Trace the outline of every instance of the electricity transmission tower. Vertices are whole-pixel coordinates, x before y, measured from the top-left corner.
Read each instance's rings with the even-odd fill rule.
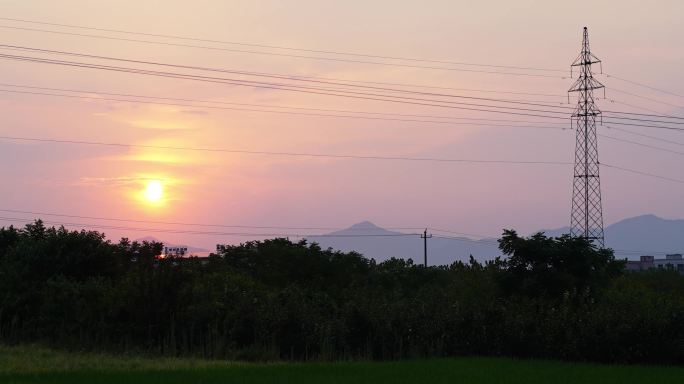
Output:
[[[596,125],[596,119],[601,113],[595,104],[593,90],[605,87],[594,78],[592,72],[592,65],[602,62],[590,52],[588,33],[586,26],[583,31],[582,51],[571,66],[571,76],[573,67],[579,67],[580,72],[579,77],[567,92],[578,92],[578,104],[571,118],[576,128],[576,141],[571,218],[571,235],[582,237],[586,239],[600,247],[604,247],[604,237],[598,155]]]

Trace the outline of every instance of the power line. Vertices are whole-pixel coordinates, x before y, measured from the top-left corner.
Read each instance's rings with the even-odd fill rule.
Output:
[[[47,224],[87,228],[146,231],[151,232],[210,235],[257,236],[284,236],[317,238],[327,237],[395,237],[417,236],[421,233],[366,234],[311,234],[307,235],[286,233],[256,233],[234,232],[214,232],[139,228],[124,226],[114,226],[83,223],[73,223],[58,221],[42,220]],[[114,221],[131,222],[149,224],[163,224],[193,226],[238,228],[261,229],[325,230],[338,230],[351,231],[368,229],[341,228],[335,227],[298,227],[230,225],[149,221],[114,218],[72,215],[15,210],[0,209],[3,212],[8,212],[62,217]],[[433,235],[436,238],[466,242],[482,245],[498,245],[498,241],[495,236],[476,235],[466,234],[483,238],[479,240],[441,235]],[[29,221],[34,220],[29,218],[0,217],[0,221]],[[667,253],[662,252],[627,250],[614,250],[619,252],[636,254],[645,253]],[[385,230],[394,229],[404,230],[409,229],[416,229],[420,227],[386,227]],[[461,234],[465,233],[448,230],[429,228],[434,231]]]
[[[498,240],[492,238],[495,236],[488,236],[493,239],[484,238],[480,240],[468,239],[468,238],[448,236],[434,235],[434,238],[444,239],[449,240],[453,240],[461,242],[473,243],[479,245],[498,246]],[[634,255],[655,254],[662,255],[673,252],[661,251],[647,251],[633,250],[613,249],[613,251],[619,254],[630,255]]]
[[[186,147],[180,146],[162,146],[135,144],[70,140],[66,140],[35,138],[8,136],[0,136],[0,139],[7,140],[70,144],[121,147],[144,148],[170,150],[217,152],[257,155],[267,155],[305,157],[374,160],[403,161],[414,161],[435,162],[458,163],[499,164],[524,164],[567,165],[572,163],[567,162],[553,161],[533,161],[499,160],[461,159],[439,158],[413,157],[387,156],[371,156],[339,154],[308,153],[286,152],[256,151],[233,149],[209,148]]]
[[[446,103],[473,106],[506,109],[518,111],[536,111],[548,113],[561,113],[561,112],[523,108],[467,103],[453,102],[438,100],[399,97],[395,96],[379,95],[377,96],[391,97],[395,99],[386,99],[374,97],[356,96],[359,95],[368,95],[375,96],[375,94],[356,92],[351,92],[352,95],[286,88],[270,86],[262,86],[251,84],[236,84],[234,85],[252,86],[317,94],[322,94],[342,97],[373,100],[407,104],[449,108],[476,111],[526,116],[538,117],[564,120],[565,118],[556,116],[540,115],[536,114],[476,108],[462,107],[457,106],[406,101],[402,99],[415,100],[423,100],[441,103]],[[680,128],[649,124],[640,124],[619,122],[610,120],[610,123],[620,125],[666,129],[678,131],[684,130]],[[205,79],[198,79],[193,76],[180,75],[178,76],[170,76],[165,73],[149,73],[145,71],[140,74],[168,77],[184,78],[193,80],[206,81]],[[38,93],[18,91],[4,90],[6,92],[24,93],[77,98],[84,98],[80,96]],[[183,104],[159,103],[160,104],[192,107],[219,108],[212,106],[200,106]],[[270,111],[258,110],[260,112],[302,114],[302,113]],[[135,102],[141,103],[141,101],[114,99],[109,99],[114,101]],[[221,83],[234,84],[226,81],[217,81]],[[94,68],[97,69],[105,69],[110,70],[110,68]],[[224,107],[221,109],[237,109]],[[607,119],[613,119],[616,117],[607,117]],[[123,72],[131,72],[124,69]],[[342,116],[333,116],[336,117],[344,117]],[[140,73],[136,71],[132,73]]]
[[[294,237],[309,238],[313,239],[322,238],[389,238],[410,237],[419,236],[419,233],[366,234],[322,234],[276,233],[262,233],[228,232],[197,231],[156,229],[122,226],[115,226],[79,223],[75,223],[47,220],[42,220],[44,224],[53,225],[59,225],[65,227],[88,229],[98,229],[125,230],[145,232],[196,235],[235,236],[276,237]],[[477,240],[459,237],[434,235],[434,238],[464,242],[480,245],[487,245],[494,246],[498,245],[498,241],[486,239]],[[664,251],[650,251],[628,250],[614,249],[614,251],[624,254],[664,254],[669,253]],[[25,222],[34,220],[35,219],[10,217],[0,217],[0,221],[9,222]]]
[[[158,221],[117,218],[94,216],[75,215],[51,212],[40,212],[23,210],[9,209],[0,209],[0,212],[27,214],[42,216],[51,216],[71,218],[122,222],[135,223],[170,225],[193,226],[208,227],[231,228],[262,229],[275,229],[298,230],[326,230],[367,231],[370,229],[360,228],[324,227],[311,226],[307,227],[279,226],[270,226],[238,225],[212,224],[180,222]],[[385,230],[404,230],[419,229],[422,227],[386,227]]]
[[[0,136],[0,139],[8,140],[29,141],[58,143],[123,147],[134,147],[176,150],[220,152],[262,155],[297,156],[310,157],[338,158],[370,160],[388,160],[450,162],[492,164],[528,164],[561,165],[568,165],[573,163],[567,162],[543,161],[525,161],[491,160],[451,159],[427,158],[391,157],[375,156],[338,155],[324,154],[280,152],[252,151],[203,148],[160,146],[127,144],[65,140],[2,136]],[[602,163],[599,165],[627,172],[660,179],[678,183],[684,183],[684,180],[677,179],[650,173]]]
[[[449,159],[441,158],[425,158],[403,157],[347,155],[310,153],[277,152],[206,148],[181,147],[169,146],[160,146],[136,144],[113,143],[69,140],[46,139],[36,138],[5,136],[0,136],[0,139],[5,140],[28,141],[54,143],[121,147],[133,147],[172,150],[219,152],[260,155],[269,155],[303,157],[337,158],[348,159],[371,160],[406,161],[448,162],[457,163],[497,164],[546,165],[568,165],[572,164],[571,162],[549,161],[526,161],[504,160]],[[624,171],[684,184],[684,180],[681,180],[649,173],[612,165],[602,163],[599,165]]]
[[[608,139],[616,141],[623,142],[644,147],[662,151],[680,155],[684,155],[684,152],[676,151],[661,147],[651,145],[633,141],[625,139],[618,138],[601,134],[597,135],[599,136]]]
[[[646,85],[611,75],[605,75],[610,77],[644,87],[656,90],[676,96],[682,97],[681,95]],[[7,18],[0,18],[1,19],[25,22],[41,24],[66,26],[70,27],[98,30],[105,30],[107,29],[92,28],[61,24],[47,23]],[[470,65],[474,65],[509,68],[531,69],[564,72],[560,70],[555,70],[523,67],[505,66],[501,66],[481,64],[465,63],[456,63],[455,64]],[[385,58],[430,62],[437,62],[448,63],[443,61],[390,57]],[[153,34],[148,34],[131,32],[116,30],[108,30],[114,32],[149,35],[156,36]],[[294,48],[269,46],[273,48],[298,50],[309,51],[316,51],[314,50],[310,50]],[[156,35],[157,36],[179,38],[193,40],[202,40],[204,39],[185,38],[177,36],[161,35]],[[346,54],[359,56],[378,57],[382,56],[348,53],[343,53]],[[617,90],[615,91],[623,92],[634,96],[641,97],[641,96],[622,91]],[[225,42],[221,43],[234,44],[241,44],[243,43]],[[329,53],[343,54],[342,53],[330,51]],[[301,77],[302,76],[291,76],[290,78]],[[680,107],[676,105],[667,103],[669,105]],[[646,99],[656,101],[655,99],[650,99],[646,98]],[[246,46],[251,44],[242,44]],[[388,85],[393,83],[384,83]],[[441,89],[445,87],[437,87]]]
[[[197,223],[141,220],[95,216],[88,216],[67,214],[51,212],[42,212],[11,209],[0,209],[0,212],[27,214],[42,216],[52,216],[81,219],[110,221],[134,223],[171,225],[192,226],[208,227],[231,228],[264,229],[308,230],[333,230],[337,231],[344,230],[345,232],[354,231],[371,231],[375,229],[363,228],[327,227],[313,226],[300,227],[286,226],[266,226],[214,224]],[[484,240],[472,240],[478,242],[491,242],[495,236],[478,235],[465,233],[456,231],[429,227],[428,229],[432,231],[466,235],[471,236],[482,237]],[[382,230],[414,230],[424,228],[419,226],[413,227],[383,227]],[[310,235],[314,237],[320,235]]]
[[[684,109],[684,106],[679,105],[648,97],[633,93],[625,91],[612,87],[611,86],[611,90],[631,96],[639,98],[650,101],[652,102],[661,104],[666,105],[680,109]]]
[[[411,119],[390,118],[326,114],[254,109],[188,104],[153,102],[141,100],[121,99],[102,97],[35,92],[0,89],[2,92],[81,99],[92,100],[102,100],[122,102],[186,107],[231,110],[255,112],[289,114],[311,116],[329,117],[372,120],[400,121],[405,122],[437,124],[468,125],[500,127],[550,129],[565,129],[563,128],[492,124],[462,123],[446,121],[419,120]],[[161,97],[126,94],[117,94],[126,97],[135,97],[168,100],[183,100],[191,102],[254,106],[269,108],[282,108],[349,113],[425,117],[441,119],[453,119],[477,121],[505,121],[532,124],[558,124],[553,122],[504,120],[452,117],[427,115],[394,114],[388,113],[361,111],[339,110],[315,108],[293,107],[257,104],[235,103]],[[609,121],[613,124],[668,129],[681,131],[683,128],[615,122]],[[59,88],[51,88],[27,86],[22,86],[11,84],[0,84],[2,86],[50,90]],[[68,92],[90,92],[64,89]],[[551,116],[528,115],[549,118],[558,118]],[[100,92],[101,94],[116,95],[112,93]],[[631,120],[646,121],[650,120],[629,119]]]
[[[247,83],[236,85],[251,86],[265,85],[269,87],[292,87],[279,89],[294,91],[301,91],[290,88],[298,88],[341,92],[356,95],[364,95],[386,97],[413,100],[494,108],[550,113],[560,113],[562,112],[535,109],[455,102],[440,100],[395,96],[370,93],[354,92],[346,90],[309,87],[289,84],[275,83],[267,83],[247,80],[228,78],[210,78],[220,80]],[[291,76],[267,75],[250,72],[201,67],[146,61],[125,59],[68,52],[16,46],[0,45],[0,47],[10,47],[14,49],[18,49],[100,59],[165,66],[177,68],[191,69],[244,75],[273,77],[283,80],[302,80]],[[547,108],[556,108],[572,110],[574,108],[528,102],[438,93],[422,92],[411,91],[381,87],[373,87],[344,83],[324,81],[312,81],[318,83],[330,85],[360,87],[375,90],[413,94],[437,97],[460,98],[495,102],[500,103],[510,103],[523,105],[540,106]],[[32,57],[4,55],[5,58],[14,59],[26,59],[31,61],[52,64],[85,66],[89,68],[100,69],[109,69],[116,68],[123,69],[128,72],[133,71],[141,71],[135,73],[154,74],[158,72],[120,67],[102,66],[93,64],[76,62],[50,60]],[[609,116],[610,118],[644,122],[651,122],[665,124],[684,124],[684,122],[670,122],[659,120],[642,119],[620,116]],[[657,117],[661,118],[684,119],[670,116],[641,114],[617,111],[607,111],[607,113]],[[176,76],[208,78],[204,76],[171,73]]]
[[[317,235],[294,233],[258,233],[236,232],[198,231],[164,229],[106,225],[81,223],[76,223],[47,220],[42,220],[46,224],[85,228],[138,231],[142,232],[165,233],[196,235],[231,236],[248,236],[267,237],[272,236],[295,237],[339,238],[372,237],[397,237],[418,236],[418,233],[402,233],[380,234],[325,234]],[[32,219],[12,217],[0,217],[0,221],[13,221],[11,222],[31,221]]]
[[[620,131],[626,133],[637,136],[648,138],[654,140],[671,144],[675,145],[684,146],[684,142],[680,142],[662,138],[658,137],[635,132],[621,128],[618,127],[604,126],[608,129]]]
[[[608,74],[604,74],[607,78],[612,78],[628,83],[639,86],[644,88],[653,90],[666,94],[682,98],[684,98],[684,95],[678,94],[670,91],[655,87],[645,84],[630,80],[616,76]]]
[[[345,232],[354,231],[371,231],[375,229],[363,228],[327,227],[313,226],[269,226],[261,225],[257,226],[251,225],[238,225],[216,224],[196,223],[168,221],[156,221],[132,219],[77,215],[49,212],[42,212],[12,209],[0,209],[0,212],[4,212],[26,214],[41,216],[51,216],[92,220],[96,220],[111,221],[133,223],[171,225],[208,227],[229,228],[262,229],[310,230],[332,230],[339,231],[344,230]],[[434,231],[483,237],[487,241],[494,236],[477,235],[458,232],[452,230],[440,229],[430,227],[429,229]],[[382,230],[412,230],[421,229],[422,227],[417,226],[415,227],[383,227]],[[320,235],[310,235],[314,237]],[[479,242],[483,240],[473,240]]]
[[[356,92],[347,90],[315,87],[289,84],[261,82],[259,81],[203,76],[169,72],[163,72],[124,67],[109,66],[86,63],[54,60],[22,56],[0,55],[0,58],[46,64],[52,64],[84,68],[105,70],[164,77],[202,81],[224,84],[299,92],[323,95],[327,95],[360,99],[407,103],[402,100],[414,100],[438,103],[443,103],[438,105],[422,103],[412,103],[418,105],[449,107],[441,104],[450,104],[480,106],[484,107],[528,111],[536,111],[561,114],[562,112],[490,105],[475,104],[441,100],[416,98],[401,96]],[[355,96],[356,95],[364,95],[386,97],[392,99],[380,99],[376,98]],[[315,92],[318,90],[330,92]],[[341,93],[329,93],[331,92],[343,92]]]
[[[488,109],[460,107],[450,104],[474,106],[481,106],[487,108],[495,108],[522,111],[538,111],[548,113],[564,114],[563,112],[491,105],[487,105],[440,100],[415,98],[340,90],[336,89],[332,90],[321,88],[276,84],[253,81],[229,79],[203,76],[144,70],[122,67],[106,66],[83,63],[51,60],[5,55],[0,55],[0,58],[38,63],[51,64],[82,68],[96,69],[152,76],[200,81],[206,82],[268,89],[283,90],[304,93],[358,99],[380,101],[414,105],[448,108],[475,111],[498,113],[526,116],[561,119],[565,117],[543,115],[519,112],[501,111]]]
[[[466,236],[479,237],[482,239],[493,238],[497,237],[496,236],[477,234],[468,233],[455,231],[451,230],[436,228],[432,227],[428,227],[428,229],[434,232],[442,232],[452,234],[462,235]]]
[[[494,240],[488,240],[484,239],[478,240],[470,239],[461,237],[457,237],[440,235],[433,235],[434,238],[438,239],[451,240],[455,241],[471,243],[481,245],[498,246],[498,241]]]
[[[656,114],[662,114],[663,112],[637,105],[620,101],[614,98],[610,98],[609,100],[612,104],[613,103],[624,105],[629,107],[641,110],[650,112]],[[678,118],[678,117],[670,115],[665,115],[665,116],[673,118]]]
[[[375,58],[395,60],[459,65],[517,69],[566,73],[563,70],[543,68],[485,64],[425,59],[377,55],[358,53],[298,48],[249,43],[208,39],[175,35],[135,32],[116,29],[112,29],[89,27],[70,24],[64,24],[44,22],[22,19],[0,17],[1,20],[34,24],[55,26],[105,32],[110,32],[144,36],[168,38],[182,40],[215,43],[276,49],[305,52],[320,53],[351,56]]]
[[[684,125],[684,122],[678,121],[666,121],[658,120],[644,119],[629,117],[615,116],[611,116],[609,115],[604,117],[607,117],[605,118],[624,120],[632,121],[645,122],[659,123],[666,124],[671,124]],[[647,115],[641,114],[641,116],[645,116]]]
[[[633,126],[640,127],[652,128],[661,129],[665,129],[675,131],[684,131],[684,128],[670,127],[658,125],[640,124],[631,123],[627,123],[609,120],[607,120],[606,123],[613,125]]]
[[[293,79],[314,79],[327,80],[351,83],[384,85],[404,87],[415,88],[442,89],[447,90],[464,91],[485,93],[506,94],[516,95],[552,97],[561,100],[559,103],[564,104],[562,100],[565,96],[556,94],[546,93],[522,92],[485,89],[469,88],[460,88],[444,86],[429,85],[425,84],[403,83],[392,82],[370,81],[347,79],[332,77],[315,76],[305,75],[291,75],[274,73],[258,72],[252,72],[258,74],[275,75],[287,77]],[[550,104],[555,102],[546,102]]]
[[[145,95],[113,93],[88,90],[81,90],[32,86],[12,84],[0,83],[0,86],[18,88],[33,89],[79,93],[98,94],[98,97],[89,96],[65,95],[38,93],[33,93],[48,96],[57,96],[88,99],[97,99],[117,101],[125,101],[137,103],[141,103],[142,101],[134,100],[110,99],[99,97],[100,94],[105,95],[151,99],[204,103],[260,107],[271,108],[305,110],[329,112],[381,115],[409,117],[422,117],[444,119],[478,121],[498,121],[519,122],[517,121],[488,119],[464,118],[429,115],[403,114],[361,111],[298,107],[230,102],[179,98],[163,97]],[[654,120],[629,118],[617,116],[606,116],[607,119],[624,119],[633,121],[654,122],[658,122],[668,124],[684,124],[684,122],[669,122]],[[611,114],[624,114],[642,116],[667,117],[662,115],[654,115],[616,111],[605,111]],[[215,108],[217,107],[180,104],[171,104],[178,106]],[[411,122],[440,123],[444,122],[417,120],[405,120]],[[556,124],[548,122],[537,122],[519,121],[520,123],[545,124]],[[358,118],[360,117],[348,116],[330,115],[334,117]],[[269,111],[251,110],[246,111],[268,112]],[[0,90],[0,91],[13,92],[8,90]],[[684,120],[684,118],[672,118]],[[313,116],[320,116],[318,113]],[[236,108],[230,108],[232,111]],[[398,119],[389,119],[395,121]]]
[[[78,93],[82,93],[91,95],[96,94],[98,97],[90,96],[76,96],[86,99],[98,99],[99,95],[103,95],[123,97],[128,97],[159,100],[166,100],[188,102],[244,106],[269,108],[288,109],[325,112],[349,113],[360,114],[411,117],[430,118],[452,120],[484,121],[536,124],[565,124],[563,123],[536,121],[505,120],[501,119],[466,118],[462,117],[432,115],[416,114],[407,114],[369,111],[348,110],[317,108],[288,106],[265,104],[260,104],[240,103],[221,101],[165,97],[124,93],[117,93],[78,89],[60,88],[43,87],[24,85],[0,83],[0,86],[16,88]],[[141,102],[138,99],[134,102]],[[61,95],[49,94],[55,96]],[[113,101],[121,101],[117,99]],[[200,108],[203,106],[195,106]]]
[[[570,107],[558,106],[548,103],[543,104],[530,102],[488,98],[429,92],[412,91],[401,89],[328,81],[304,79],[289,75],[279,75],[246,71],[204,67],[165,63],[152,61],[136,60],[78,53],[8,45],[0,45],[0,48],[18,49],[24,51],[71,56],[94,59],[116,61],[129,63],[159,66],[190,70],[194,70],[223,73],[238,75],[272,78],[283,80],[314,83],[326,85],[359,88],[366,90],[380,91],[418,95],[424,96],[448,98],[456,98],[514,104],[524,105],[539,106],[548,108],[571,109]],[[277,83],[263,83],[269,85],[274,85],[296,87],[300,85]],[[230,78],[223,80],[253,82],[249,80],[235,79]],[[46,60],[42,58],[24,56],[16,56],[23,58],[30,58],[40,60]],[[340,88],[334,89],[340,92],[352,92]],[[90,63],[68,62],[74,64],[88,64]],[[319,88],[326,90],[333,90],[329,88]],[[393,96],[385,95],[385,97],[397,97]]]
[[[606,110],[605,113],[613,114],[634,115],[638,116],[655,117],[671,119],[680,120],[684,120],[684,117],[672,116],[673,115],[652,114],[636,113],[632,112],[614,111]],[[636,106],[630,105],[630,106],[639,108]],[[680,124],[682,123],[678,123],[676,124]],[[628,105],[630,104],[625,104]]]
[[[672,178],[651,173],[640,171],[622,167],[607,164],[602,162],[601,165],[602,166],[619,170],[626,172],[637,174],[644,176],[670,181],[672,182],[684,184],[684,180]]]
[[[565,128],[557,127],[533,126],[527,125],[511,125],[484,123],[460,122],[444,120],[427,120],[400,118],[380,117],[348,115],[302,112],[275,110],[256,109],[232,107],[209,106],[205,105],[188,104],[150,101],[87,96],[49,93],[28,91],[23,91],[0,89],[0,92],[67,98],[76,99],[113,101],[140,104],[148,104],[206,109],[212,109],[267,113],[321,117],[342,118],[368,120],[391,121],[415,123],[437,124],[450,125],[463,125],[493,127],[524,128],[545,129],[555,129],[562,130]],[[460,118],[464,120],[487,121],[491,119],[476,119]],[[555,123],[535,122],[534,124],[553,124]],[[365,112],[360,112],[348,111],[347,113],[367,113]],[[271,106],[271,108],[286,108],[282,107]],[[445,118],[443,117],[434,117],[437,118]]]
[[[566,78],[556,75],[549,75],[519,72],[510,72],[490,70],[481,70],[460,68],[428,66],[394,63],[357,60],[316,56],[308,56],[282,53],[255,51],[227,48],[174,43],[145,40],[78,33],[29,28],[0,25],[0,28],[29,31],[54,34],[93,38],[149,44],[180,47],[205,49],[210,50],[274,56],[320,60],[325,61],[342,62],[383,66],[401,67],[419,69],[470,72],[501,75],[535,77],[561,79]]]

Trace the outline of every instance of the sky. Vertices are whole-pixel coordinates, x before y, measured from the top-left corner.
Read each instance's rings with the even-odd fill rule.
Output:
[[[524,233],[569,225],[572,184],[572,164],[506,164],[375,160],[177,150],[152,147],[186,147],[249,151],[397,157],[560,162],[573,162],[575,138],[568,121],[361,99],[9,60],[0,58],[0,136],[142,145],[151,147],[106,146],[0,139],[0,209],[40,213],[1,212],[4,225],[25,223],[39,216],[48,221],[103,230],[109,238],[153,236],[170,242],[212,248],[217,243],[234,243],[275,233],[294,234],[327,232],[323,230],[258,229],[155,224],[149,222],[197,223],[242,226],[343,228],[366,219],[384,227],[430,227],[493,236],[510,227]],[[364,82],[418,85],[442,88],[401,88],[424,92],[568,105],[569,66],[580,51],[583,26],[588,26],[592,52],[602,60],[606,98],[598,101],[599,109],[684,117],[684,59],[683,1],[594,1],[589,8],[565,1],[217,1],[52,1],[0,0],[1,44],[189,66]],[[601,177],[605,225],[636,215],[653,214],[667,218],[684,218],[681,183],[603,167]],[[598,134],[666,149],[657,149],[599,136],[600,159],[603,163],[682,180],[681,131],[629,126],[618,130],[602,125]],[[441,120],[437,118],[361,119],[262,112],[291,107],[396,114],[452,117],[452,125],[402,120]],[[217,76],[216,73],[3,49],[0,53]],[[176,39],[13,21],[20,20],[203,39],[215,42]],[[201,102],[133,103],[104,93],[197,100]],[[431,60],[435,63],[316,52],[326,51]],[[49,213],[126,220],[122,221],[45,215]],[[203,234],[190,232],[246,232],[254,235]],[[484,64],[491,67],[447,64],[436,61]],[[495,66],[552,69],[548,71],[510,69]],[[513,72],[545,76],[512,75],[490,72]],[[59,97],[36,93],[66,94],[77,97]]]

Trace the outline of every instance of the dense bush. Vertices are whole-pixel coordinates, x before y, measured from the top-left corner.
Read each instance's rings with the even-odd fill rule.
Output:
[[[47,228],[39,221],[19,230],[11,227],[0,229],[0,340],[6,343],[37,342],[70,349],[241,359],[392,359],[410,357],[468,355],[498,355],[615,362],[684,363],[684,277],[668,271],[626,274],[610,250],[597,250],[581,238],[548,238],[540,234],[525,239],[507,230],[499,243],[507,257],[482,264],[473,261],[431,268],[414,265],[411,260],[392,259],[379,264],[358,254],[321,249],[318,245],[279,239],[244,243],[202,260],[195,258],[159,258],[162,244],[130,242],[124,238],[116,245],[95,232]]]

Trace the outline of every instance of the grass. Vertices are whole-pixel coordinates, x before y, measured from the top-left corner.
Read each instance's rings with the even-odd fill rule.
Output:
[[[84,383],[93,384],[122,383],[126,384],[179,383],[350,383],[358,384],[371,383],[544,383],[562,384],[567,383],[621,383],[684,383],[684,367],[628,366],[556,362],[499,358],[464,358],[382,362],[294,363],[241,363],[192,359],[147,358],[96,354],[63,353],[36,347],[0,347],[0,383],[6,384],[33,383]]]

